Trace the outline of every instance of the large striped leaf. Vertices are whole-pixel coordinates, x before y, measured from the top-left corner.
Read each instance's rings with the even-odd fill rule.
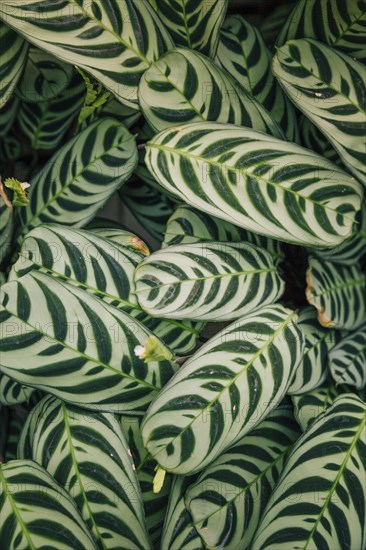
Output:
[[[313,252],[315,255],[319,255],[321,259],[329,261],[333,263],[347,265],[353,265],[363,259],[366,255],[366,202],[364,199],[361,209],[356,216],[352,235],[341,244],[331,249],[314,249]]]
[[[136,471],[137,478],[140,485],[146,520],[146,523],[152,543],[159,549],[160,540],[170,491],[171,479],[168,475],[165,477],[163,486],[159,493],[153,493],[153,482],[155,475],[156,462],[150,458],[143,444],[140,429],[142,417],[126,416],[119,416],[119,417],[120,424],[130,450]]]
[[[109,227],[107,223],[111,224],[110,220],[106,220],[106,227],[96,227],[91,229],[92,232],[101,237],[108,239],[143,255],[147,257],[150,253],[149,249],[146,244],[141,238],[127,230],[115,228],[116,227]]]
[[[339,395],[333,384],[326,381],[323,385],[315,389],[304,394],[296,395],[291,396],[294,407],[294,411],[295,417],[303,432],[307,431],[313,422],[333,404],[335,398]]]
[[[285,142],[250,129],[216,123],[196,123],[162,131],[147,144],[146,165],[157,181],[175,195],[198,209],[260,234],[299,244],[303,243],[309,246],[335,246],[350,235],[355,215],[360,208],[362,188],[356,181],[336,166],[317,155],[297,145]]]
[[[29,50],[27,60],[21,77],[16,90],[17,95],[24,101],[34,103],[50,100],[59,95],[69,84],[75,71],[72,65],[63,62],[48,53],[32,46]]]
[[[148,451],[164,469],[180,474],[192,473],[202,470],[220,454],[250,431],[278,405],[287,390],[293,372],[299,363],[303,349],[303,337],[296,323],[296,314],[280,305],[274,305],[262,308],[230,325],[218,333],[187,361],[160,393],[149,409],[145,417],[142,430],[143,440]]]
[[[22,131],[26,135],[30,141],[33,149],[37,150],[54,151],[61,144],[66,132],[70,128],[78,114],[83,104],[85,95],[85,87],[83,82],[77,74],[71,84],[56,97],[46,101],[31,103],[22,102],[18,114],[17,120]]]
[[[249,434],[245,436],[213,462],[188,489],[185,496],[185,503],[192,517],[194,526],[201,537],[206,548],[224,548],[230,550],[248,548],[258,525],[261,516],[283,467],[286,456],[299,435],[299,429],[290,408],[281,406],[272,412],[271,416],[262,422]]]
[[[0,512],[1,516],[0,533],[0,539],[4,548],[24,548],[28,549],[49,548],[52,541],[52,549],[93,550],[97,548],[80,516],[73,500],[40,465],[28,460],[15,460],[5,464],[0,464]]]
[[[187,489],[195,480],[197,476],[175,476],[170,493],[169,503],[167,508],[162,538],[161,545],[161,549],[178,550],[204,550],[203,542],[200,537],[192,522],[192,518],[186,507],[184,498]]]
[[[3,0],[0,6],[0,18],[4,19],[8,25],[12,26],[32,43],[38,47],[69,63],[76,65],[85,70],[96,78],[122,102],[137,110],[137,86],[142,74],[154,60],[158,59],[163,52],[172,46],[172,41],[147,0],[141,0],[133,3],[129,0],[113,0],[109,2],[94,0],[92,3],[86,0],[55,0],[51,3],[47,0],[27,0],[21,4],[8,0]]]
[[[169,0],[154,0],[157,12],[160,18],[170,33],[176,45],[190,48],[198,51],[208,56],[213,58],[216,52],[221,24],[224,19],[227,10],[228,0],[174,0],[173,2]]]
[[[267,250],[273,258],[276,264],[282,259],[283,255],[280,242],[270,239],[236,226],[226,221],[211,216],[188,205],[179,205],[168,220],[165,232],[163,247],[171,245],[187,243],[188,244],[205,241],[206,242],[247,242],[258,246]]]
[[[0,405],[10,406],[23,403],[28,403],[31,395],[35,392],[34,388],[25,386],[18,383],[4,374],[0,373]]]
[[[357,264],[352,266],[345,266],[334,264],[313,257],[309,257],[309,267],[307,271],[307,283],[306,296],[309,303],[317,308],[318,315],[318,319],[321,324],[326,327],[345,328],[343,329],[352,330],[362,325],[365,319],[366,311],[366,276]]]
[[[114,415],[86,411],[63,403],[52,396],[47,396],[34,407],[24,428],[22,436],[26,440],[20,458],[29,458],[41,465],[74,499],[99,548],[104,549],[123,548],[147,550],[151,547],[145,525],[140,491],[127,444]]]
[[[362,62],[366,62],[365,38],[366,32],[366,5],[364,0],[338,0],[331,2],[327,0],[300,0],[296,4],[277,38],[276,45],[281,46],[290,39],[307,38],[314,38],[335,48]]]
[[[150,126],[157,131],[179,124],[191,122],[214,121],[230,123],[253,128],[283,139],[284,134],[265,109],[228,74],[213,63],[209,58],[196,52],[185,49],[175,49],[165,54],[146,71],[140,81],[138,98],[142,111]]]
[[[131,174],[137,162],[137,152],[134,138],[123,125],[110,119],[104,119],[95,122],[73,138],[56,153],[32,181],[29,196],[30,201],[27,207],[22,209],[21,216],[22,232],[26,233],[32,228],[46,222],[61,222],[66,225],[80,227],[84,225],[94,216],[97,211]]]
[[[298,108],[315,124],[331,143],[338,153],[342,161],[347,167],[361,182],[365,183],[366,169],[365,137],[366,101],[364,91],[366,84],[366,76],[364,66],[350,57],[327,46],[311,39],[291,40],[277,50],[273,63],[273,71],[285,91]]]
[[[271,115],[282,127],[290,141],[298,141],[298,132],[295,111],[291,103],[280,87],[273,75],[271,65],[272,56],[266,46],[258,29],[249,23],[242,17],[238,15],[232,15],[227,18],[222,27],[220,40],[217,52],[217,61],[227,72],[233,76],[238,83],[254,97],[269,111]],[[252,125],[255,129],[260,130],[258,126]]]
[[[364,548],[365,544],[366,515],[365,478],[365,441],[366,405],[352,393],[336,398],[332,407],[325,412],[297,442],[286,464],[257,532],[256,537],[252,545],[253,550],[266,549],[318,548],[323,549]]]
[[[9,280],[18,279],[32,270],[46,272],[71,284],[79,286],[117,308],[125,310],[143,324],[178,354],[184,354],[193,350],[201,330],[201,324],[196,323],[155,319],[146,314],[140,307],[136,298],[133,277],[135,269],[146,253],[146,246],[138,237],[126,232],[107,230],[107,233],[96,230],[90,232],[53,224],[43,224],[26,235],[21,248],[18,261],[14,265],[9,276]]]
[[[135,272],[136,293],[140,306],[152,316],[175,319],[193,319],[211,321],[232,320],[251,312],[259,307],[273,303],[283,294],[284,286],[271,257],[265,250],[248,244],[212,242],[204,244],[200,243],[171,246],[155,252],[138,265]]]
[[[18,280],[2,286],[0,315],[2,340],[0,346],[2,372],[21,383],[39,388],[77,405],[102,411],[129,412],[142,412],[176,370],[176,365],[166,360],[141,360],[134,352],[136,346],[144,346],[151,333],[142,325],[127,314],[105,303],[80,289],[58,281],[45,274],[34,271]],[[172,354],[159,342],[163,355],[167,356]]]
[[[0,84],[0,110],[9,101],[13,93],[15,87],[22,73],[26,59],[29,44],[20,36],[4,23],[0,21],[0,73],[1,77]]]
[[[346,384],[360,390],[366,386],[366,325],[364,324],[356,331],[352,332],[344,338],[334,347],[330,350],[329,357],[329,365],[332,376],[336,384]]]
[[[288,394],[301,394],[306,393],[316,388],[322,384],[327,376],[328,372],[328,350],[336,343],[336,336],[335,331],[320,325],[317,319],[317,313],[315,309],[311,307],[306,307],[299,314],[298,324],[303,332],[305,339],[305,347],[302,359],[288,390]]]

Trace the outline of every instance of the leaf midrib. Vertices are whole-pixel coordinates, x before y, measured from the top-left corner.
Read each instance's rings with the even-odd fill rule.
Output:
[[[261,178],[255,174],[249,173],[247,168],[238,168],[225,164],[197,155],[175,148],[149,141],[147,144],[150,148],[153,148],[190,159],[199,162],[221,168],[224,166],[226,170],[238,174],[244,174],[246,178],[251,178],[256,180],[258,185],[262,184],[266,186],[272,186],[276,189],[280,189],[285,194],[290,193],[306,201],[319,206],[325,210],[334,212],[338,215],[342,215],[344,218],[349,219],[353,224],[354,219],[340,212],[333,208],[331,208],[326,204],[317,201],[307,196],[302,195],[290,188],[284,187],[277,183],[273,183],[272,181]],[[262,162],[255,165],[256,166],[261,166],[266,163]],[[338,170],[333,170],[331,174],[335,174]],[[338,172],[342,176],[342,172]],[[354,189],[355,196],[357,194]],[[343,174],[347,177],[347,174]]]

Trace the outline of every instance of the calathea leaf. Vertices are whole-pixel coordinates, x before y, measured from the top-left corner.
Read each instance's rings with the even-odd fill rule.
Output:
[[[192,518],[185,504],[185,495],[189,486],[196,480],[197,476],[175,476],[171,488],[169,502],[167,508],[161,543],[161,548],[169,548],[169,550],[180,550],[184,548],[186,550],[204,550],[203,542],[197,531],[193,525]]]
[[[4,374],[0,373],[0,405],[11,406],[17,404],[25,403],[29,402],[30,396],[35,392],[34,388],[25,386],[18,383]]]
[[[355,180],[340,169],[319,156],[297,145],[285,142],[250,129],[210,122],[183,125],[177,128],[164,130],[147,143],[145,160],[149,170],[160,184],[182,200],[200,210],[260,234],[299,244],[330,247],[342,242],[350,235],[356,212],[360,209],[362,188]]]
[[[83,104],[85,91],[83,83],[77,75],[72,81],[71,84],[56,97],[46,101],[31,103],[22,102],[18,114],[17,118],[20,128],[23,133],[30,141],[33,149],[51,151],[56,149],[61,143],[67,131],[73,123]]]
[[[353,387],[359,390],[363,389],[366,385],[366,325],[362,325],[359,329],[342,338],[339,343],[330,350],[329,357],[329,365],[331,374],[336,385],[343,384]]]
[[[225,16],[228,4],[228,0],[211,0],[208,3],[203,0],[198,0],[191,2],[186,0],[174,2],[167,0],[154,0],[156,10],[161,20],[169,31],[176,45],[190,48],[213,58],[217,48],[220,28]]]
[[[263,37],[265,41],[268,46],[272,46],[274,43],[280,31],[283,28],[286,21],[293,8],[294,4],[293,0],[289,0],[286,4],[275,6],[263,20],[259,24],[259,28]]]
[[[14,265],[9,275],[9,280],[18,279],[32,270],[43,271],[74,285],[79,286],[117,308],[122,309],[141,322],[159,338],[178,354],[185,354],[195,348],[197,339],[201,331],[202,323],[193,323],[189,321],[171,321],[152,318],[143,311],[137,301],[133,279],[135,269],[148,250],[145,244],[133,234],[119,230],[90,231],[78,230],[55,224],[42,224],[28,233],[23,241],[18,260]]]
[[[306,393],[292,396],[292,400],[294,407],[294,411],[295,417],[302,431],[306,432],[313,422],[333,404],[334,400],[339,394],[335,387],[330,381],[326,381],[324,384]]]
[[[141,117],[140,112],[125,105],[121,103],[116,99],[112,97],[107,103],[103,105],[97,110],[97,114],[98,118],[111,118],[124,124],[128,129]]]
[[[196,52],[186,49],[175,49],[166,53],[145,72],[140,81],[138,94],[140,106],[147,121],[152,128],[157,131],[179,124],[191,122],[215,121],[235,124],[252,128],[280,138],[285,138],[282,130],[273,120],[265,108],[258,102],[227,73],[221,69],[205,56]]]
[[[13,94],[6,103],[1,109],[0,128],[0,137],[3,138],[8,134],[11,129],[16,118],[19,106],[19,99]]]
[[[302,38],[314,38],[335,48],[362,62],[366,62],[366,54],[364,46],[364,38],[366,30],[366,7],[364,1],[352,0],[345,2],[329,2],[325,0],[299,0],[295,5],[285,24],[281,26],[276,42],[277,46],[282,46],[287,40]]]
[[[365,439],[366,405],[353,393],[337,397],[332,406],[312,424],[309,430],[300,437],[290,455],[265,512],[252,545],[253,550],[285,548],[363,548],[365,543],[366,509],[364,485],[365,473],[364,459],[365,453]]]
[[[295,110],[290,101],[284,93],[274,77],[271,67],[271,61],[272,57],[264,42],[259,30],[239,15],[230,15],[225,21],[221,30],[220,39],[216,59],[217,63],[221,66],[250,94],[269,111],[271,115],[280,125],[290,141],[299,141]],[[253,128],[260,130],[254,123]]]
[[[42,223],[62,221],[63,224],[78,227],[85,225],[108,199],[124,182],[131,174],[137,162],[137,151],[134,138],[123,125],[110,119],[104,119],[93,123],[72,139],[46,163],[44,167],[31,182],[31,187],[29,196],[30,202],[27,208],[22,209],[20,216],[23,234]]]
[[[159,545],[170,491],[171,481],[170,475],[165,477],[164,484],[159,493],[153,493],[153,482],[155,475],[156,462],[150,458],[142,442],[140,427],[141,427],[141,417],[120,415],[118,418],[124,435],[131,453],[136,470],[136,474],[140,485],[143,504],[145,512],[146,522],[151,540],[153,544]]]
[[[250,547],[250,543],[258,525],[261,516],[283,467],[287,455],[299,435],[299,428],[289,407],[281,406],[276,409],[250,433],[246,435],[220,456],[201,473],[196,482],[189,487],[185,496],[185,504],[192,517],[194,526],[204,542],[205,548],[224,548],[230,550]]]
[[[299,363],[303,349],[303,337],[296,323],[296,314],[280,305],[274,305],[261,308],[230,325],[215,335],[190,358],[163,389],[150,407],[144,419],[142,430],[144,445],[162,468],[177,474],[189,474],[202,470],[220,454],[250,431],[278,405],[286,392],[294,371]]]
[[[262,306],[275,302],[283,294],[284,286],[271,257],[265,250],[249,244],[212,242],[178,245],[165,248],[154,253],[139,264],[135,271],[136,294],[141,307],[151,316],[175,319],[191,319],[211,321],[236,319]]]
[[[57,549],[73,548],[74,550],[97,549],[87,528],[79,514],[74,501],[41,466],[30,460],[16,460],[0,465],[0,508],[1,516],[0,535],[2,543],[6,548],[40,548],[49,546],[52,539],[52,548]]]
[[[304,335],[305,339],[305,347],[302,360],[296,372],[288,391],[289,394],[301,394],[306,393],[316,388],[322,384],[328,375],[328,350],[335,345],[337,337],[334,330],[326,328],[319,324],[315,308],[311,307],[307,307],[299,312],[298,324]]]
[[[364,66],[350,57],[312,39],[291,40],[278,49],[273,60],[273,69],[274,73],[287,94],[298,108],[317,126],[337,151],[343,163],[361,182],[365,183],[366,170],[365,135],[366,101],[364,91],[366,84],[366,78]]]
[[[328,140],[322,133],[305,115],[301,115],[299,126],[301,145],[318,153],[333,163],[341,166],[341,160],[337,152],[333,147]]]
[[[0,72],[1,76],[0,97],[0,108],[1,110],[11,98],[15,87],[22,73],[26,59],[29,44],[12,29],[7,26],[4,22],[0,22]]]
[[[307,284],[306,295],[308,302],[317,309],[319,322],[326,327],[343,328],[349,330],[355,329],[362,325],[365,319],[366,307],[366,277],[358,265],[348,266],[336,265],[313,257],[309,257],[309,266],[307,272]]]
[[[9,0],[1,3],[0,10],[0,17],[36,46],[71,64],[79,66],[97,79],[123,103],[137,110],[137,86],[142,74],[154,60],[158,59],[163,52],[172,46],[171,39],[148,2],[144,0],[132,3],[128,0],[121,0],[111,3],[95,0],[91,3],[85,0],[57,0],[50,4],[48,0],[28,0],[20,5]],[[62,38],[60,38],[60,28],[62,28]]]
[[[146,344],[151,334],[144,326],[130,316],[80,289],[58,281],[43,273],[33,271],[20,279],[2,286],[0,318],[0,327],[2,338],[0,345],[1,359],[1,371],[18,382],[41,389],[77,405],[102,411],[128,412],[132,413],[144,411],[152,399],[173,374],[177,367],[168,360],[143,360],[135,355],[135,348]],[[164,356],[173,356],[155,336],[154,341]]]
[[[331,249],[313,249],[312,253],[319,256],[322,259],[333,263],[351,266],[358,263],[366,254],[366,203],[364,200],[360,210],[356,215],[352,235],[342,243]]]
[[[96,227],[91,229],[92,233],[121,245],[141,254],[144,256],[148,256],[150,253],[148,246],[146,244],[141,238],[127,230],[122,229],[118,229],[114,227],[108,227],[106,224],[106,227]],[[106,219],[106,223],[110,222]]]
[[[4,462],[8,462],[17,458],[17,448],[20,435],[22,429],[24,425],[24,417],[21,416],[26,412],[19,407],[8,407],[7,409],[9,413],[6,442],[5,451]]]
[[[46,52],[32,46],[29,49],[27,60],[20,80],[17,86],[16,92],[22,101],[36,103],[53,99],[66,89],[70,83],[75,72],[73,65],[65,63]]]
[[[80,513],[90,530],[98,547],[103,549],[114,548],[126,548],[146,550],[151,548],[145,525],[140,491],[127,444],[116,419],[113,415],[86,411],[64,403],[52,396],[47,396],[37,404],[24,427],[22,435],[28,441],[19,458],[28,458],[43,466],[52,477],[74,498]]]
[[[282,259],[283,255],[280,242],[267,238],[234,225],[224,220],[213,217],[188,205],[179,205],[168,220],[164,238],[163,247],[185,243],[189,244],[199,242],[247,242],[258,246],[267,250],[273,258],[276,264]]]
[[[154,238],[160,242],[163,238],[166,223],[173,211],[174,204],[169,197],[164,194],[159,190],[140,180],[133,179],[125,184],[119,193],[122,201],[127,207],[138,221]],[[140,199],[144,196],[144,200]]]

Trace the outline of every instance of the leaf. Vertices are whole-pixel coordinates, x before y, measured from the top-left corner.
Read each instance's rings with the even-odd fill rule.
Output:
[[[66,225],[80,227],[86,224],[109,198],[124,182],[131,174],[137,162],[137,152],[134,138],[123,125],[110,119],[105,119],[93,123],[63,146],[47,163],[33,180],[29,196],[30,202],[27,208],[23,209],[21,215],[22,230],[23,234],[42,223],[49,222],[61,222]]]
[[[142,434],[145,447],[162,468],[177,474],[191,474],[202,470],[219,455],[249,432],[279,404],[287,390],[293,372],[299,363],[303,349],[303,338],[296,324],[296,314],[280,305],[273,305],[261,308],[241,319],[236,321],[218,333],[197,351],[180,369],[171,381],[164,387],[150,407],[142,425]]]
[[[271,66],[272,57],[266,46],[259,30],[239,15],[231,15],[226,18],[222,28],[216,59],[217,63],[223,68],[250,94],[262,105],[266,108],[275,121],[279,123],[290,141],[299,142],[299,136],[295,111],[290,101],[284,93],[274,77]],[[260,130],[257,125],[253,124],[253,129]],[[243,122],[242,126],[249,126]]]
[[[253,550],[283,548],[363,548],[365,539],[365,497],[363,480],[365,476],[365,468],[363,464],[365,453],[365,429],[366,415],[365,404],[352,393],[338,397],[330,408],[314,422],[308,431],[301,436],[291,453],[265,512],[252,545]]]
[[[143,241],[136,235],[127,230],[105,227],[106,228],[101,227],[90,229],[95,234],[103,238],[111,240],[116,243],[128,248],[143,255],[144,256],[148,256],[150,253],[149,249],[144,241]]]
[[[331,374],[336,385],[343,384],[353,387],[359,390],[363,389],[366,385],[366,326],[362,324],[359,329],[350,333],[331,349],[329,355],[329,365]]]
[[[175,49],[166,53],[145,72],[140,81],[138,93],[139,101],[143,113],[150,126],[157,132],[176,125],[191,122],[214,121],[235,124],[252,128],[280,138],[285,138],[284,133],[264,107],[257,101],[228,74],[217,66],[208,58],[200,53],[184,49]]]
[[[46,52],[32,46],[29,49],[27,60],[25,64],[24,70],[16,88],[16,92],[22,101],[33,103],[37,103],[54,99],[66,89],[70,83],[74,74],[74,66],[63,62]]]
[[[169,31],[176,45],[196,50],[212,58],[215,56],[219,37],[220,28],[225,16],[228,4],[228,0],[196,0],[194,3],[187,0],[180,0],[173,2],[166,0],[154,0],[159,17],[165,26]]]
[[[343,328],[349,330],[358,328],[365,321],[366,305],[366,277],[362,272],[358,265],[349,266],[335,265],[326,261],[323,261],[314,257],[310,257],[307,273],[307,284],[306,295],[308,302],[316,308],[318,313],[318,321],[325,327]]]
[[[151,333],[144,326],[127,314],[107,304],[80,289],[59,281],[45,274],[34,271],[16,281],[10,282],[2,286],[0,317],[2,372],[22,384],[30,385],[48,392],[70,403],[87,408],[105,411],[142,413],[160,389],[173,374],[178,366],[168,361],[151,362],[145,363],[134,355],[134,347],[145,344]]]
[[[161,548],[169,548],[169,550],[204,550],[203,543],[197,531],[193,525],[191,516],[186,507],[184,499],[187,488],[194,482],[197,476],[175,476],[171,488],[169,502],[167,508],[166,515],[161,543]]]
[[[288,40],[300,38],[314,38],[329,45],[362,62],[366,62],[366,53],[364,45],[364,38],[366,30],[366,6],[364,0],[347,0],[347,2],[328,2],[328,0],[301,0],[294,4],[293,9],[286,22],[282,27],[276,42],[277,46],[281,46]]]
[[[0,372],[0,405],[11,406],[17,404],[28,403],[31,395],[35,392],[34,388],[25,386],[20,384],[16,382],[12,379]]]
[[[111,98],[99,108],[98,107],[97,112],[98,118],[111,118],[124,124],[128,128],[134,125],[141,116],[140,112],[130,108],[123,104],[119,102],[114,98]]]
[[[98,82],[92,79],[83,71],[80,68],[76,67],[77,72],[81,75],[84,80],[87,90],[83,105],[79,114],[78,120],[78,124],[82,124],[85,120],[95,113],[96,110],[107,102],[110,96],[110,93],[103,90],[102,86],[99,85]]]
[[[97,548],[78,512],[74,501],[53,479],[42,467],[30,460],[15,460],[5,464],[0,464],[1,494],[0,504],[1,518],[0,535],[2,543],[8,548],[40,548],[49,546],[52,539],[52,548],[57,549],[73,548],[73,550],[93,550]]]
[[[301,115],[299,126],[300,130],[301,144],[305,147],[318,153],[331,162],[342,167],[341,160],[337,152],[333,147],[328,140],[322,133],[305,115]]]
[[[273,258],[276,265],[282,260],[283,256],[280,242],[270,239],[236,226],[224,220],[209,215],[188,205],[179,205],[168,220],[164,238],[163,247],[185,243],[189,244],[199,242],[213,242],[217,241],[224,242],[247,242],[267,250]]]
[[[366,256],[366,203],[364,200],[360,210],[356,215],[352,235],[342,243],[331,249],[313,249],[312,253],[318,256],[322,259],[337,264],[351,266],[361,261]]]
[[[294,411],[296,419],[303,432],[306,432],[313,423],[323,413],[333,404],[335,398],[339,395],[333,384],[327,381],[322,385],[306,393],[292,396],[292,400],[294,407]]]
[[[157,494],[153,494],[153,480],[155,473],[154,469],[156,464],[149,456],[143,445],[140,431],[141,417],[125,416],[120,415],[118,419],[130,450],[136,470],[137,477],[141,488],[142,499],[144,506],[146,521],[152,543],[159,546],[171,484],[171,480],[170,475],[166,477],[162,490]]]
[[[265,250],[248,244],[212,242],[171,246],[155,252],[139,264],[135,271],[136,294],[140,305],[147,313],[154,317],[213,321],[230,320],[238,318],[253,311],[259,307],[273,303],[281,296],[284,290],[284,285],[270,256]]]
[[[4,108],[7,102],[11,100],[13,92],[22,73],[26,59],[29,44],[12,29],[7,26],[4,22],[0,22],[0,72],[1,76],[0,97],[0,109]],[[1,6],[0,11],[1,14]]]
[[[21,458],[32,459],[45,469],[76,501],[80,514],[90,530],[97,545],[101,548],[122,548],[147,549],[151,548],[145,525],[140,491],[127,444],[114,415],[86,411],[63,403],[52,396],[47,396],[34,407],[23,430],[22,438],[27,440],[27,445],[21,449]]]
[[[85,86],[77,74],[69,86],[57,97],[50,100],[37,103],[22,103],[19,110],[18,116],[18,120],[20,128],[24,134],[30,141],[33,149],[44,151],[53,151],[57,149],[64,139],[66,133],[74,123],[79,112],[82,107],[85,95]]]
[[[366,160],[364,132],[365,134],[366,100],[364,92],[366,84],[366,78],[364,66],[353,59],[325,45],[310,39],[292,40],[278,49],[273,60],[273,70],[282,87],[293,102],[321,131],[337,151],[342,161],[351,173],[364,183],[366,174],[365,168]]]
[[[299,430],[291,409],[281,406],[272,412],[271,416],[263,421],[251,432],[240,440],[211,464],[188,489],[185,496],[185,504],[192,517],[194,526],[201,537],[206,548],[226,548],[231,549],[248,548],[266,504],[270,499],[270,495],[281,472],[287,455],[299,435]]]
[[[10,200],[8,197],[3,184],[0,177],[0,264],[5,259],[11,248],[12,240],[14,229],[14,220],[13,215],[14,211]]]
[[[145,313],[138,304],[133,277],[136,266],[145,256],[139,249],[145,244],[131,233],[123,234],[118,229],[114,239],[106,238],[100,233],[78,230],[55,224],[43,224],[27,234],[23,242],[18,260],[14,265],[9,276],[10,280],[19,279],[32,270],[42,271],[71,284],[79,286],[117,308],[125,311],[142,323],[152,332],[178,354],[186,354],[194,349],[202,327],[202,323],[182,322],[154,319]],[[131,242],[132,237],[132,245],[128,246],[123,242],[126,238]],[[106,236],[111,236],[110,229]]]
[[[137,220],[157,241],[162,241],[166,223],[172,213],[174,203],[165,195],[158,190],[154,188],[142,181],[138,180],[130,180],[121,190],[119,194],[121,199]]]
[[[13,126],[19,107],[19,99],[13,94],[2,108],[1,106],[0,129],[0,137],[2,138],[6,137],[11,130]]]
[[[9,414],[9,418],[7,430],[7,434],[5,452],[4,462],[8,462],[17,458],[17,447],[19,439],[20,434],[24,424],[24,420],[22,416],[23,411],[21,411],[16,407],[8,407]]]
[[[9,0],[4,0],[0,7],[0,17],[37,47],[46,51],[64,61],[77,66],[86,71],[99,81],[123,103],[137,110],[137,86],[143,72],[148,68],[149,64],[159,58],[164,51],[172,46],[171,39],[148,2],[144,0],[132,3],[128,0],[121,0],[117,2],[107,3],[100,0],[95,0],[91,3],[78,3],[73,0],[57,0],[50,4],[48,0],[28,0],[19,5]],[[60,28],[62,28],[62,38],[60,38]]]
[[[297,145],[285,142],[250,129],[216,123],[196,123],[162,131],[147,144],[146,163],[151,173],[162,186],[185,202],[204,212],[263,235],[298,244],[331,247],[342,242],[350,235],[355,215],[360,208],[362,188],[353,178],[321,157]]]
[[[288,390],[288,394],[302,394],[314,390],[322,384],[328,375],[328,351],[336,341],[336,336],[335,331],[324,327],[318,323],[316,310],[312,307],[306,307],[299,313],[298,325],[302,331],[305,338],[305,347],[303,357]]]

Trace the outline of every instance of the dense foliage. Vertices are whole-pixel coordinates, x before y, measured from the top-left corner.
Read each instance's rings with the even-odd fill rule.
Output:
[[[366,215],[365,189],[366,143],[366,2],[362,0],[301,0],[278,6],[256,27],[234,12],[227,0],[2,0],[0,4],[0,282],[0,545],[3,550],[48,548],[137,550],[266,549],[366,550]],[[98,212],[105,205],[124,204],[121,218],[107,219]],[[147,245],[135,232],[143,231]]]

